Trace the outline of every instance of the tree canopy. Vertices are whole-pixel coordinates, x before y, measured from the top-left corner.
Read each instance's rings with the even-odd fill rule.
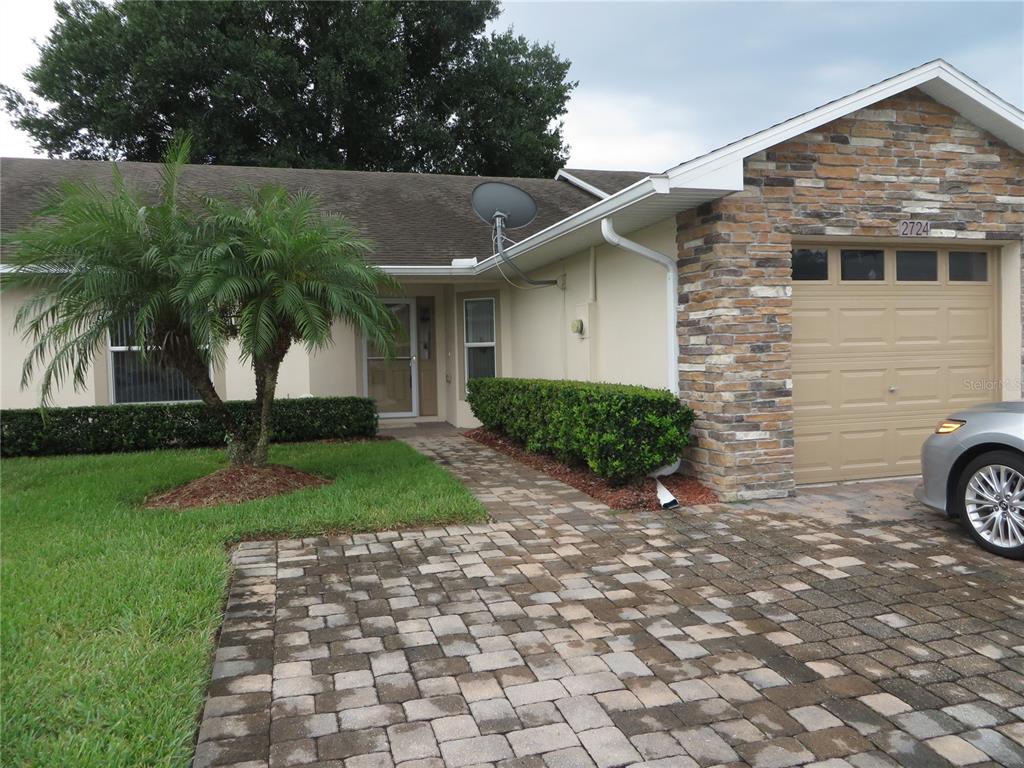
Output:
[[[72,0],[56,3],[58,21],[40,50],[40,61],[26,72],[31,95],[0,87],[5,108],[45,153],[53,157],[158,161],[175,133],[191,134],[195,161],[218,164],[550,177],[567,159],[560,121],[575,83],[567,80],[569,65],[551,46],[534,43],[512,32],[487,32],[487,24],[500,15],[499,2],[270,2],[262,0],[197,2]]]

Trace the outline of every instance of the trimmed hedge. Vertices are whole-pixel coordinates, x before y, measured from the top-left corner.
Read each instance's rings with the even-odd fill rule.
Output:
[[[468,401],[475,415],[487,429],[509,437],[533,452],[549,454],[568,464],[585,464],[598,475],[617,485],[640,478],[654,469],[674,462],[688,443],[694,412],[668,391],[633,386],[571,381],[504,378],[471,379],[468,388]]]
[[[225,444],[225,433],[203,403],[184,403],[120,405],[40,409],[15,409],[0,411],[0,455],[5,457],[118,452],[173,448],[221,446]],[[336,438],[368,437],[376,434],[378,423],[376,408],[373,400],[357,397],[312,397],[274,400],[272,416],[272,439],[280,443]],[[227,404],[241,421],[255,418],[254,401],[231,401]]]

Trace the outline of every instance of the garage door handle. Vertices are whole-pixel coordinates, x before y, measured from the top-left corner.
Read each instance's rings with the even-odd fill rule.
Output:
[[[890,385],[887,390],[891,393],[893,393],[897,392],[898,388],[898,387],[894,385]]]

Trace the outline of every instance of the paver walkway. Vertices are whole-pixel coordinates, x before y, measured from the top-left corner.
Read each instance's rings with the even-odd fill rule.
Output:
[[[387,768],[639,766],[659,768],[730,765],[766,768],[813,764],[819,768],[976,765],[1024,766],[1024,568],[976,549],[963,531],[884,489],[814,491],[792,500],[617,515],[577,491],[459,436],[438,434],[407,439],[465,481],[490,510],[495,523],[446,529],[243,544],[233,553],[235,571],[197,750],[196,766]]]

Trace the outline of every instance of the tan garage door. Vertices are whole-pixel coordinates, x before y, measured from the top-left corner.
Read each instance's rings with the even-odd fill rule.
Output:
[[[996,398],[998,306],[996,256],[988,251],[901,246],[807,246],[793,249],[793,388],[795,419],[796,481],[809,483],[918,474],[920,445],[939,419],[960,408]]]

